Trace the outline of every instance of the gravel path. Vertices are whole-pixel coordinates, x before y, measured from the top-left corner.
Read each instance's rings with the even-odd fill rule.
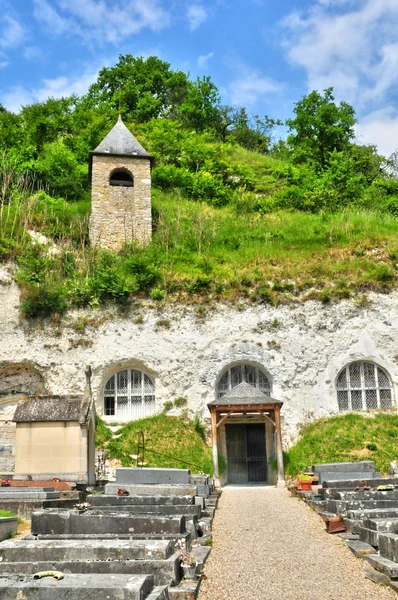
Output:
[[[300,500],[289,496],[288,491],[269,487],[226,487],[221,497],[213,525],[214,546],[206,565],[205,572],[208,579],[202,582],[198,600],[375,600],[398,599],[397,594],[389,588],[376,585],[364,577],[362,560],[355,558],[340,538],[326,533],[320,517]]]

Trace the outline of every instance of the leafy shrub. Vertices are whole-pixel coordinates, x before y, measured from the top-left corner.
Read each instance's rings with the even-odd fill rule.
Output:
[[[96,448],[103,448],[105,444],[111,440],[113,436],[111,431],[104,422],[99,415],[96,415],[95,443]]]
[[[179,397],[174,400],[174,405],[176,408],[180,408],[187,405],[188,401],[187,398],[183,397]]]
[[[206,440],[206,427],[204,423],[202,423],[198,415],[196,414],[193,420],[193,425],[195,430],[201,437],[205,442]]]
[[[150,292],[150,296],[152,300],[159,301],[160,301],[164,299],[166,295],[166,291],[159,288],[153,288]]]
[[[58,287],[45,283],[40,283],[35,285],[33,284],[24,286],[22,292],[22,298],[21,309],[24,316],[29,319],[44,318],[56,314],[62,315],[67,309],[67,304],[65,290],[63,287]]]

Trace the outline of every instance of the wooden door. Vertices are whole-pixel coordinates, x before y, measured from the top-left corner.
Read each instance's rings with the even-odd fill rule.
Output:
[[[227,456],[228,472],[228,483],[246,483],[265,482],[267,473],[266,464],[265,425],[261,424],[242,424],[226,425]]]

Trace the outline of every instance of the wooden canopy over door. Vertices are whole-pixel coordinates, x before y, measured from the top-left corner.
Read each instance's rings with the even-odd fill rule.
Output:
[[[244,415],[251,414],[257,414],[273,425],[276,436],[277,481],[277,487],[285,487],[282,445],[280,413],[283,403],[268,397],[259,390],[244,382],[230,390],[219,399],[207,404],[211,414],[213,469],[215,479],[219,480],[218,461],[218,430],[221,424],[234,414]]]

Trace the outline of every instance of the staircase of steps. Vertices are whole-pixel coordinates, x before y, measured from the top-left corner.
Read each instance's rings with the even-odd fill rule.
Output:
[[[393,477],[387,478],[379,477],[374,470],[374,463],[367,461],[361,463],[334,463],[330,465],[315,465],[314,469],[323,485],[317,492],[317,496],[323,504],[325,510],[321,515],[334,516],[341,513],[348,533],[341,536],[355,555],[364,559],[373,569],[381,574],[377,576],[379,582],[388,581],[393,588],[398,592],[398,479]],[[391,486],[390,490],[377,490],[377,486]]]
[[[219,497],[213,492],[208,507],[206,493],[215,491],[208,476],[191,476],[188,470],[166,469],[117,469],[116,482],[105,486],[105,494],[93,494],[85,498],[91,508],[68,509],[50,508],[37,510],[32,515],[32,534],[23,540],[10,540],[0,545],[0,578],[1,598],[16,600],[20,597],[44,600],[56,598],[72,600],[80,598],[79,589],[85,589],[84,598],[108,599],[117,598],[148,600],[187,599],[196,598],[204,563],[211,548],[200,544],[210,536],[212,513]],[[195,581],[182,581],[181,555],[177,545],[194,554],[197,562],[197,577]],[[33,582],[32,575],[39,571],[62,571],[65,577],[60,581],[47,578]],[[112,590],[116,585],[120,591],[119,597]],[[105,581],[114,581],[112,585],[105,585]]]
[[[48,507],[56,507],[71,508],[78,501],[76,496],[78,496],[76,492],[70,492],[71,499],[65,498],[61,496],[61,492],[56,490],[51,486],[43,486],[39,487],[29,486],[17,486],[13,485],[9,487],[0,487],[0,510],[8,510],[17,514],[21,517],[26,519],[30,519],[31,513],[35,510]]]

